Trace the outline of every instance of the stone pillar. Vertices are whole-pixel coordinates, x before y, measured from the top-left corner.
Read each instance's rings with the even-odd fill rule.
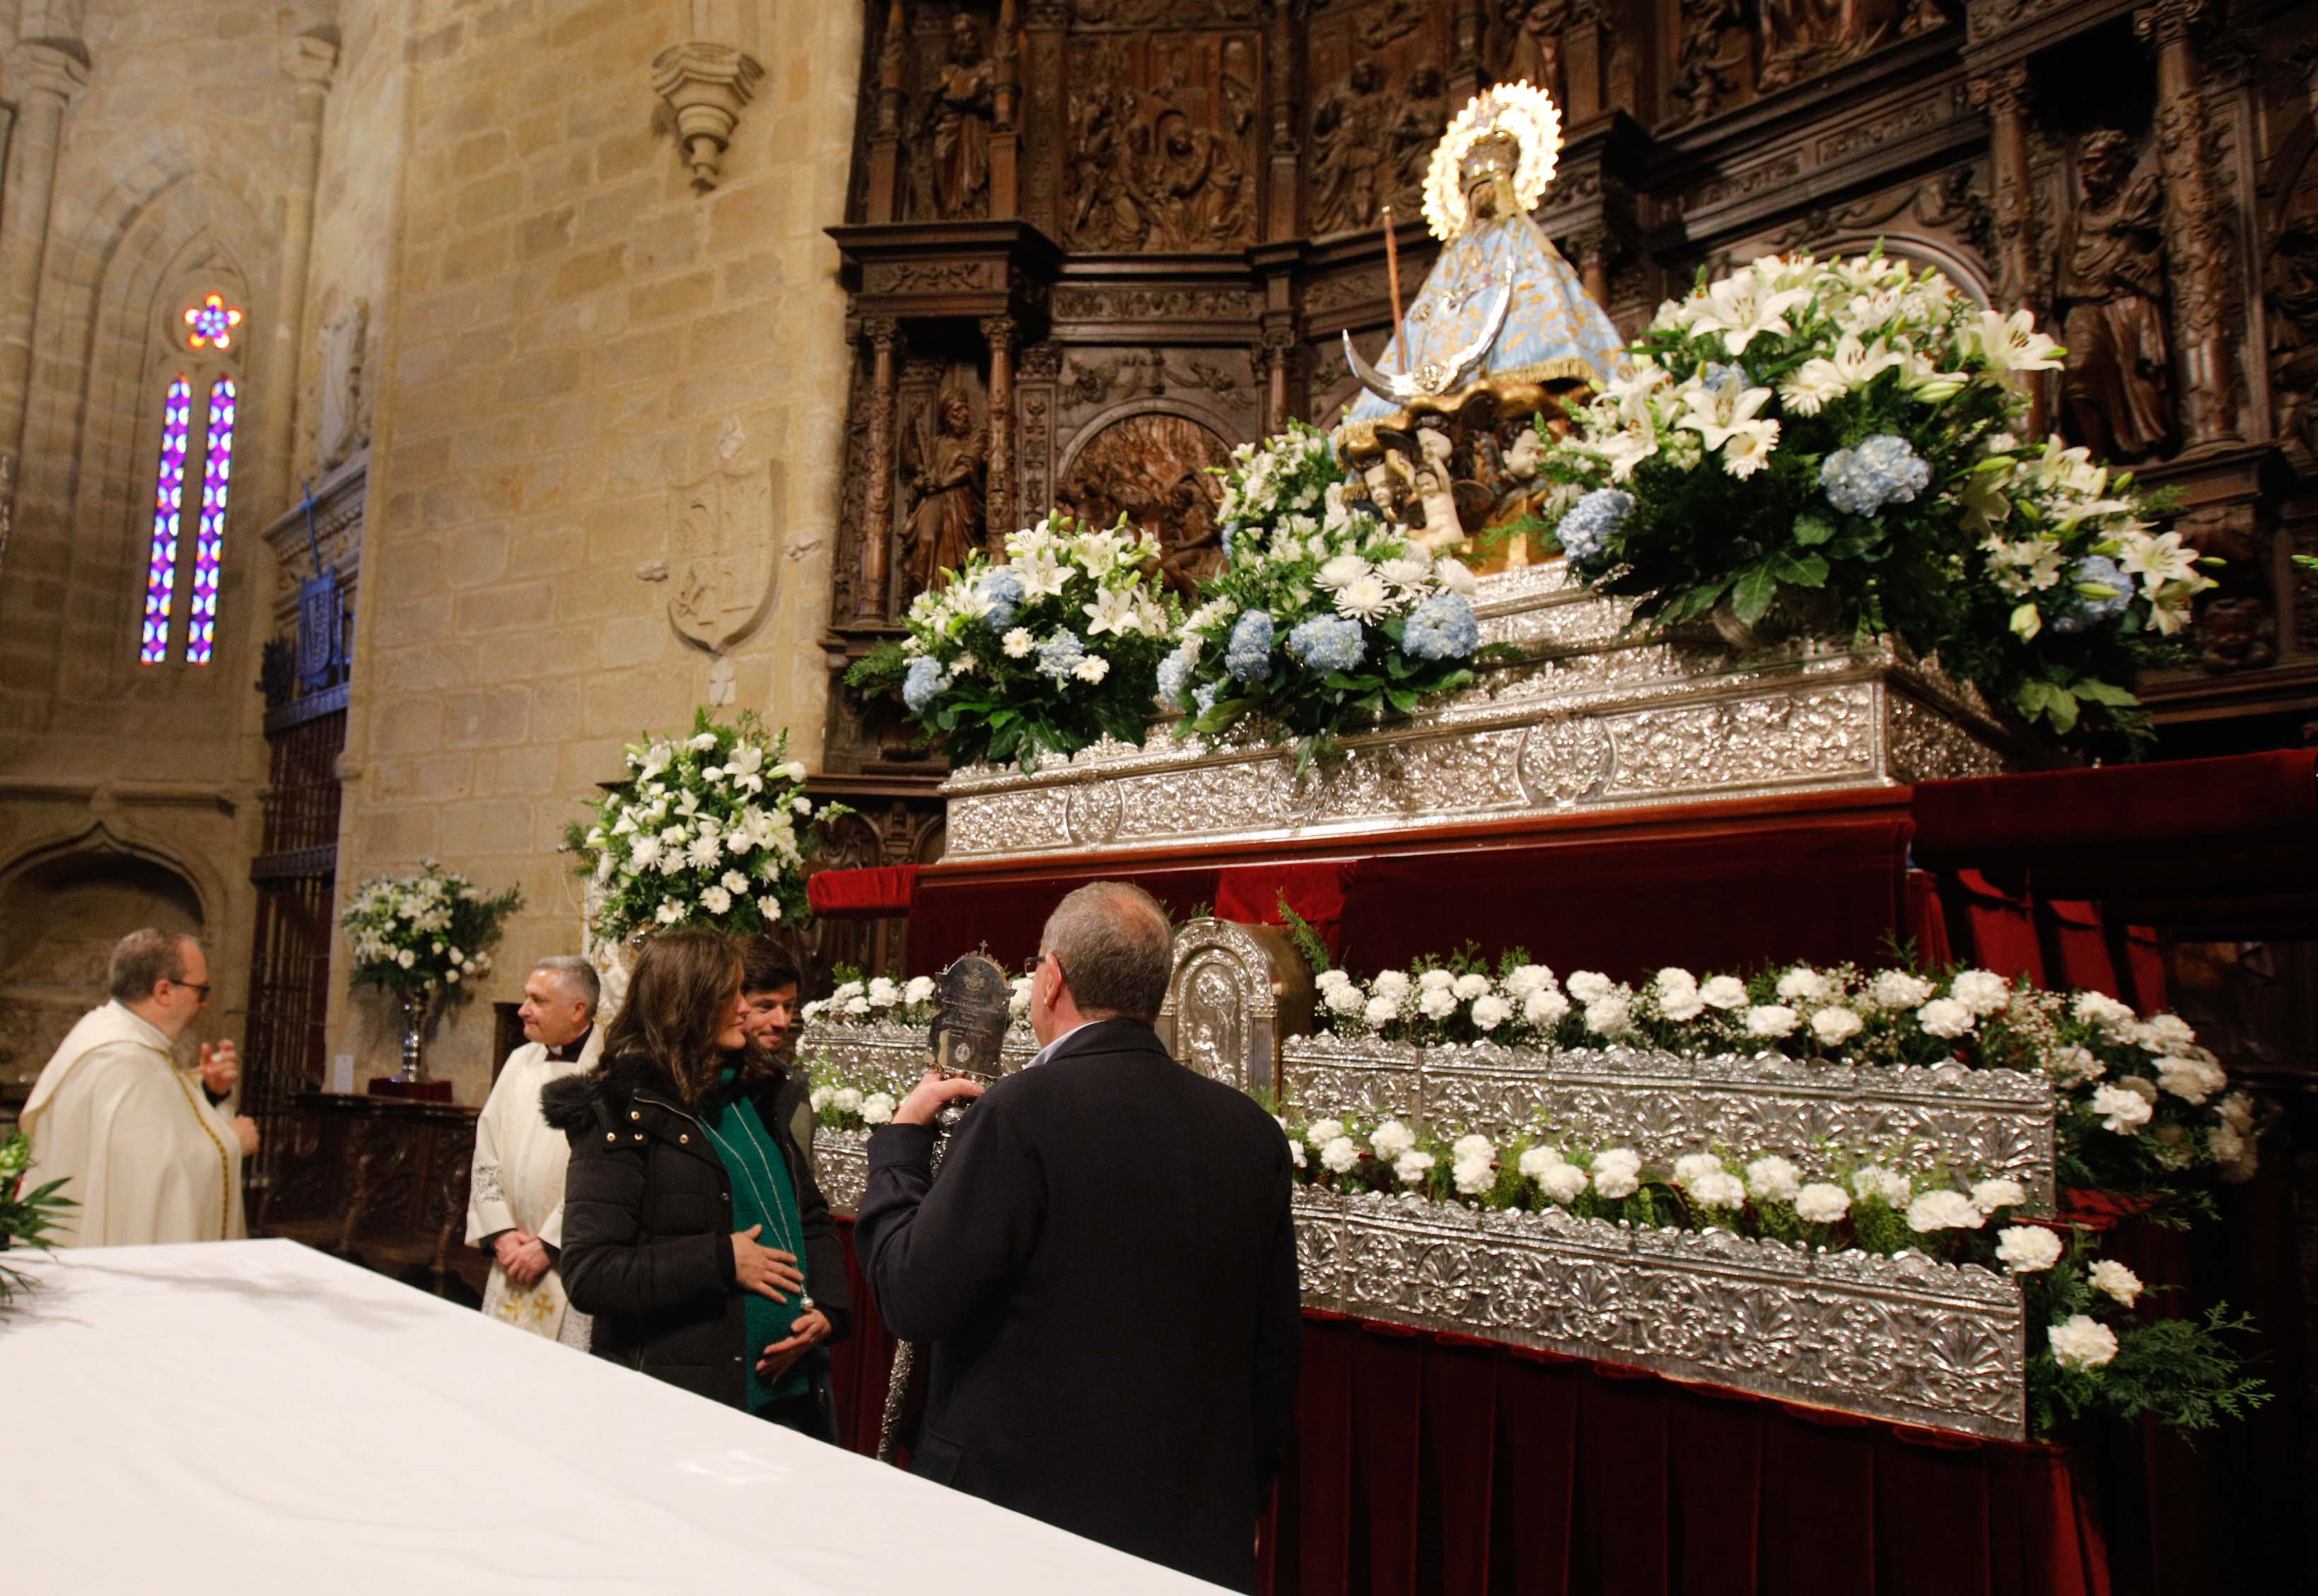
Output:
[[[1001,316],[984,318],[979,326],[989,350],[988,402],[990,447],[985,507],[987,541],[993,560],[1003,560],[1004,539],[1014,528],[1013,481],[1015,408],[1013,367],[1018,327],[1014,318]]]
[[[0,213],[0,566],[4,566],[13,523],[29,410],[33,345],[40,292],[47,257],[49,222],[65,111],[86,81],[86,55],[77,40],[32,40],[21,42],[8,58],[8,76],[19,99],[12,142],[14,160],[5,177],[6,203]]]
[[[2135,13],[2135,30],[2156,47],[2158,91],[2155,129],[2167,184],[2168,256],[2176,314],[2175,334],[2182,362],[2181,406],[2185,450],[2237,442],[2232,354],[2224,323],[2228,306],[2231,269],[2229,230],[2208,166],[2209,138],[2194,31],[2206,12],[2206,0],[2160,0]]]
[[[895,475],[895,387],[901,330],[894,318],[868,319],[863,329],[873,344],[873,367],[868,426],[868,476],[864,496],[859,576],[856,595],[855,619],[878,623],[887,618],[889,564],[893,531],[893,491]]]
[[[256,391],[261,417],[256,503],[244,507],[260,512],[259,525],[267,525],[288,505],[288,484],[292,480],[300,361],[325,106],[338,59],[337,46],[327,40],[302,34],[285,46],[283,67],[296,84],[296,144],[292,180],[286,191],[274,315]]]
[[[900,203],[899,140],[907,24],[903,0],[890,0],[879,56],[879,85],[868,153],[867,221],[887,224],[898,219]]]
[[[2026,120],[2030,101],[2030,78],[2026,64],[2016,62],[1970,81],[1972,101],[1989,115],[1995,197],[1999,308],[2008,311],[2017,305],[2042,313],[2041,296],[2035,290],[2035,250]],[[2032,372],[2026,382],[2032,404],[2028,425],[2031,436],[2045,433],[2051,426],[2045,383]]]
[[[993,220],[1011,220],[1021,214],[1019,166],[1021,134],[1020,124],[1020,24],[1016,0],[1002,0],[998,13],[989,214]]]

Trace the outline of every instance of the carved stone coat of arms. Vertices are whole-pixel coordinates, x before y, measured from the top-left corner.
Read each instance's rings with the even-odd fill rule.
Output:
[[[684,639],[719,659],[755,632],[770,612],[781,533],[775,516],[775,464],[768,462],[750,468],[724,468],[671,492],[668,609],[671,624]]]

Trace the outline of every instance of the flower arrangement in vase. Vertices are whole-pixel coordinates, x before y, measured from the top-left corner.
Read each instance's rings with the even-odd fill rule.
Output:
[[[360,884],[341,916],[355,959],[353,983],[424,994],[455,988],[490,972],[492,960],[488,949],[499,940],[504,920],[522,905],[520,888],[487,898],[466,875],[445,871],[429,857],[416,875],[376,877]]]
[[[627,777],[588,803],[595,820],[571,825],[564,841],[590,885],[590,931],[598,941],[623,942],[669,927],[687,924],[747,937],[808,916],[804,867],[820,852],[819,825],[850,810],[839,803],[814,804],[804,791],[805,767],[786,758],[787,732],[771,734],[753,711],[723,724],[705,707],[697,709],[689,736],[649,738],[625,749]]]
[[[906,711],[930,735],[939,737],[954,765],[1016,763],[1029,770],[1045,756],[1065,758],[1105,737],[1139,746],[1152,705],[1156,668],[1175,623],[1175,606],[1156,578],[1159,548],[1147,533],[1131,532],[1123,516],[1116,526],[1100,529],[1052,511],[1042,522],[1008,535],[1002,563],[972,553],[945,585],[920,593],[910,605],[907,639],[876,651],[848,674],[856,687],[897,689]]]
[[[1347,497],[1349,482],[1326,435],[1298,422],[1284,435],[1235,452],[1221,504],[1226,564],[1204,587],[1205,601],[1186,619],[1157,675],[1160,701],[1186,713],[1176,734],[1220,734],[1244,722],[1274,729],[1298,742],[1298,769],[1349,729],[1412,713],[1425,701],[1469,684],[1483,650],[1471,598],[1477,581],[1469,567],[1451,558],[1436,558]]]
[[[1805,632],[1855,639],[1888,632],[1994,703],[2075,746],[2136,747],[2148,731],[2132,686],[2141,668],[2171,659],[2209,562],[2156,522],[2170,505],[2057,439],[2017,436],[2027,407],[2017,376],[2058,366],[2062,349],[2034,329],[2030,313],[1987,310],[1936,271],[1916,272],[1878,252],[1844,261],[1767,256],[1666,305],[1630,352],[1630,366],[1576,414],[1570,436],[1550,444],[1542,462],[1560,513],[1556,534],[1573,570],[1590,586],[1634,599],[1636,622],[1663,626],[1711,616],[1732,637]]]

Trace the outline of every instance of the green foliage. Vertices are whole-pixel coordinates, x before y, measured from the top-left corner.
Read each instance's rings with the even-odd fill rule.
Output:
[[[63,1194],[64,1179],[52,1179],[29,1191],[22,1190],[22,1179],[30,1161],[30,1143],[21,1132],[13,1132],[0,1143],[0,1248],[21,1246],[46,1251],[51,1244],[51,1232],[77,1202]],[[0,1309],[4,1309],[18,1293],[34,1283],[31,1276],[0,1261]]]
[[[1331,969],[1331,959],[1325,941],[1311,924],[1289,904],[1283,889],[1279,894],[1276,908],[1281,924],[1313,973],[1316,975]]]

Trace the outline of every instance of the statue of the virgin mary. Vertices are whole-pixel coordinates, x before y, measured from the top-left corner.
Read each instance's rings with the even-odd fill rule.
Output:
[[[1346,336],[1347,359],[1366,387],[1336,435],[1343,455],[1362,474],[1387,516],[1418,527],[1420,541],[1434,549],[1456,544],[1505,499],[1511,483],[1474,479],[1522,473],[1526,459],[1518,439],[1497,435],[1501,419],[1516,435],[1532,414],[1559,412],[1561,396],[1616,374],[1623,344],[1604,311],[1587,296],[1576,273],[1529,215],[1553,175],[1559,147],[1559,113],[1548,94],[1524,83],[1496,85],[1469,103],[1436,147],[1425,185],[1425,216],[1444,247],[1375,366],[1361,359]]]

